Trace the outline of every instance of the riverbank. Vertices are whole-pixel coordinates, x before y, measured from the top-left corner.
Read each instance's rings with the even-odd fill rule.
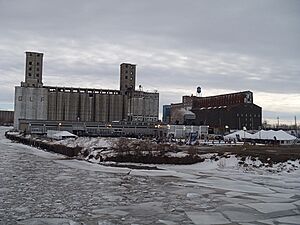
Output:
[[[146,140],[125,138],[103,138],[80,137],[77,139],[69,139],[58,141],[30,136],[24,136],[15,132],[6,132],[5,137],[11,140],[38,148],[83,160],[108,166],[134,168],[139,169],[152,169],[157,167],[148,164],[153,164],[157,165],[162,164],[187,165],[198,163],[217,162],[217,166],[222,167],[225,162],[232,158],[237,167],[249,170],[254,169],[261,169],[275,172],[288,171],[299,169],[298,163],[300,159],[300,146],[285,146],[245,145],[185,146],[187,145],[180,146],[176,144],[166,143],[162,143],[158,144],[150,140]]]

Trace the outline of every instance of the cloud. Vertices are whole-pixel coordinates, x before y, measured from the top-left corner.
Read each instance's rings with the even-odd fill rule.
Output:
[[[201,86],[205,96],[245,90],[253,90],[255,100],[265,111],[283,113],[299,114],[300,100],[299,94],[300,78],[300,31],[299,22],[300,1],[285,1],[275,0],[255,1],[198,1],[188,0],[183,2],[175,0],[153,1],[130,0],[125,2],[120,0],[100,1],[92,0],[84,3],[78,0],[49,1],[27,0],[26,2],[14,0],[9,1],[1,0],[0,5],[0,25],[1,29],[0,44],[0,89],[0,104],[5,104],[13,100],[14,86],[24,79],[24,52],[29,50],[44,52],[44,73],[43,80],[45,85],[118,89],[119,85],[119,64],[123,62],[137,63],[137,85],[142,84],[145,90],[157,89],[160,93],[161,105],[181,101],[181,95],[195,93],[196,86]]]

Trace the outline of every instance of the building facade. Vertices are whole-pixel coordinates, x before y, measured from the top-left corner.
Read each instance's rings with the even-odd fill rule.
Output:
[[[0,125],[11,125],[13,124],[14,116],[14,111],[0,110]]]
[[[180,124],[203,125],[207,125],[212,128],[222,131],[227,127],[227,129],[241,129],[245,128],[249,130],[258,130],[262,124],[262,109],[253,103],[253,93],[249,91],[243,91],[245,92],[240,92],[221,95],[205,97],[189,96],[183,96],[182,103],[171,104],[171,124]]]
[[[85,88],[62,87],[44,86],[42,81],[43,71],[43,54],[35,52],[26,52],[25,78],[25,82],[21,82],[21,86],[15,87],[15,108],[14,127],[19,130],[19,120],[25,120],[66,121],[89,122],[99,122],[103,123],[115,121],[126,121],[157,122],[159,113],[159,93],[155,92],[135,91],[136,69],[136,65],[125,63],[120,64],[120,90]]]

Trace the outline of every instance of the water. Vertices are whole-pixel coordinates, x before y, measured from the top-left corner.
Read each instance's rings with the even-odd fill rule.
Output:
[[[164,167],[168,169],[173,168],[171,172],[133,171],[127,176],[129,169],[121,169],[99,166],[76,160],[65,160],[64,156],[49,153],[16,143],[12,143],[4,137],[5,128],[0,128],[1,132],[0,137],[0,224],[24,224],[28,225],[41,224],[85,224],[89,225],[138,224],[239,224],[288,223],[297,224],[300,219],[300,182],[297,174],[284,177],[276,176],[246,175],[236,171],[230,177],[228,171],[214,172],[196,172],[195,167]]]

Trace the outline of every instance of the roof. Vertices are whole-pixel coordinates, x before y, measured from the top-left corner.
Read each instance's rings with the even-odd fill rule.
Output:
[[[276,140],[295,140],[296,138],[295,136],[291,135],[286,132],[282,130],[278,130],[278,131],[271,130],[265,131],[266,130],[261,130],[254,134],[253,135],[253,139],[273,140],[275,140],[276,137]]]
[[[225,136],[224,135],[224,139],[236,139],[238,135],[242,140],[244,138],[251,139],[253,135],[247,132],[242,130],[237,130],[239,131],[236,131],[232,133]]]
[[[77,137],[77,136],[67,131],[60,131],[62,132],[58,132],[53,135],[53,137]]]

